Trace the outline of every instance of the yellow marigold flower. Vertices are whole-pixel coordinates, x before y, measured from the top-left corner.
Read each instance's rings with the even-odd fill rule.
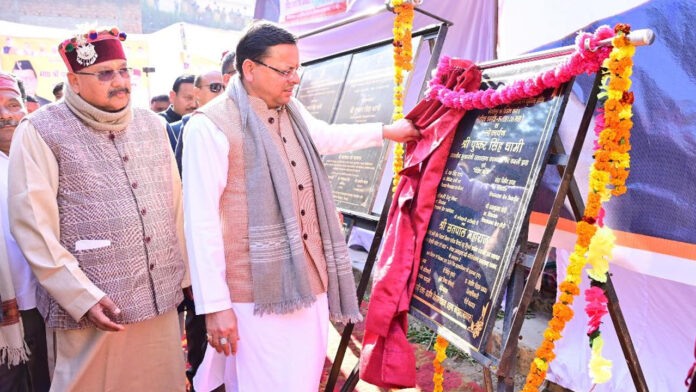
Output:
[[[588,366],[589,368],[589,372],[593,382],[599,384],[604,383],[611,379],[612,373],[611,374],[612,363],[613,362],[602,357],[603,343],[604,345],[603,339],[601,335],[593,339],[592,344],[592,349],[590,361]]]
[[[550,341],[554,341],[558,340],[562,337],[559,331],[558,331],[551,329],[546,329],[544,333],[544,338]],[[544,355],[537,355],[540,357],[544,357]]]
[[[547,371],[548,367],[548,363],[538,358],[535,358],[534,361],[535,365],[540,369],[543,371]]]

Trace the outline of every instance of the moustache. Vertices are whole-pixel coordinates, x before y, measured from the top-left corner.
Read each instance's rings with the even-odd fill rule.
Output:
[[[108,96],[109,98],[113,97],[122,92],[125,92],[126,94],[130,94],[130,89],[128,88],[121,88],[117,89],[111,90],[108,92]]]
[[[15,119],[0,119],[0,128],[9,127],[7,126],[16,127],[19,123],[19,121]]]

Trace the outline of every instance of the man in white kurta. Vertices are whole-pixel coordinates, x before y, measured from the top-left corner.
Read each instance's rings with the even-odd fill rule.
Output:
[[[319,153],[328,154],[380,145],[383,137],[399,141],[407,141],[417,138],[419,134],[408,121],[401,121],[387,127],[376,123],[359,125],[329,125],[313,118],[299,102],[291,98],[294,85],[299,84],[299,55],[294,36],[271,23],[258,23],[251,26],[240,40],[236,50],[238,78],[231,81],[227,93],[211,102],[189,121],[184,141],[183,164],[185,227],[196,310],[205,314],[210,345],[216,350],[208,350],[193,384],[197,391],[208,391],[224,383],[227,391],[267,391],[312,392],[317,390],[326,353],[332,274],[335,274],[321,244],[327,240],[317,218],[328,211],[320,210],[310,162],[286,107],[289,103],[304,122]],[[266,193],[287,195],[299,224],[288,231],[289,238],[300,238],[308,284],[313,298],[312,304],[285,312],[256,312],[258,297],[264,284],[273,285],[281,282],[259,282],[267,277],[252,273],[254,259],[250,252],[250,227],[262,211],[256,210],[255,199],[259,194],[250,193],[249,188],[254,182],[247,177],[251,160],[245,156],[249,151],[244,140],[249,129],[242,125],[243,110],[233,92],[242,90],[254,119],[261,124],[263,137],[270,139],[268,154],[277,157],[289,179],[288,189],[269,188]]]

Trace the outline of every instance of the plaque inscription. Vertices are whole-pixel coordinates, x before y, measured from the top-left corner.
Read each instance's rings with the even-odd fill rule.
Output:
[[[393,107],[392,101],[393,87],[392,46],[384,45],[367,51],[354,54],[336,112],[333,123],[353,123],[358,124],[372,122],[390,123]],[[349,211],[370,214],[384,168],[388,146],[386,142],[382,146],[363,149],[346,153],[328,155],[323,158],[331,184],[334,197],[337,207]]]
[[[492,329],[512,265],[513,254],[524,222],[531,207],[531,200],[547,160],[550,141],[560,122],[560,115],[567,101],[568,86],[564,85],[555,90],[547,90],[540,96],[505,106],[468,112],[459,124],[443,175],[437,190],[434,209],[423,244],[417,281],[411,304],[411,313],[444,335],[454,344],[466,350],[481,351]],[[484,81],[494,85],[500,85],[513,78],[517,79],[548,65],[535,63],[510,66],[491,70],[485,74]]]
[[[297,97],[314,117],[328,122],[332,121],[350,62],[352,55],[346,55],[340,57],[317,63],[306,66],[302,76],[302,80],[298,87]]]

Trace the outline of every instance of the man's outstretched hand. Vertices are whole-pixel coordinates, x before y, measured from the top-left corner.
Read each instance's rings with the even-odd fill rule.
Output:
[[[416,129],[411,121],[407,119],[401,119],[389,125],[383,125],[382,134],[383,132],[383,138],[402,143],[419,140],[421,136],[419,131]]]

